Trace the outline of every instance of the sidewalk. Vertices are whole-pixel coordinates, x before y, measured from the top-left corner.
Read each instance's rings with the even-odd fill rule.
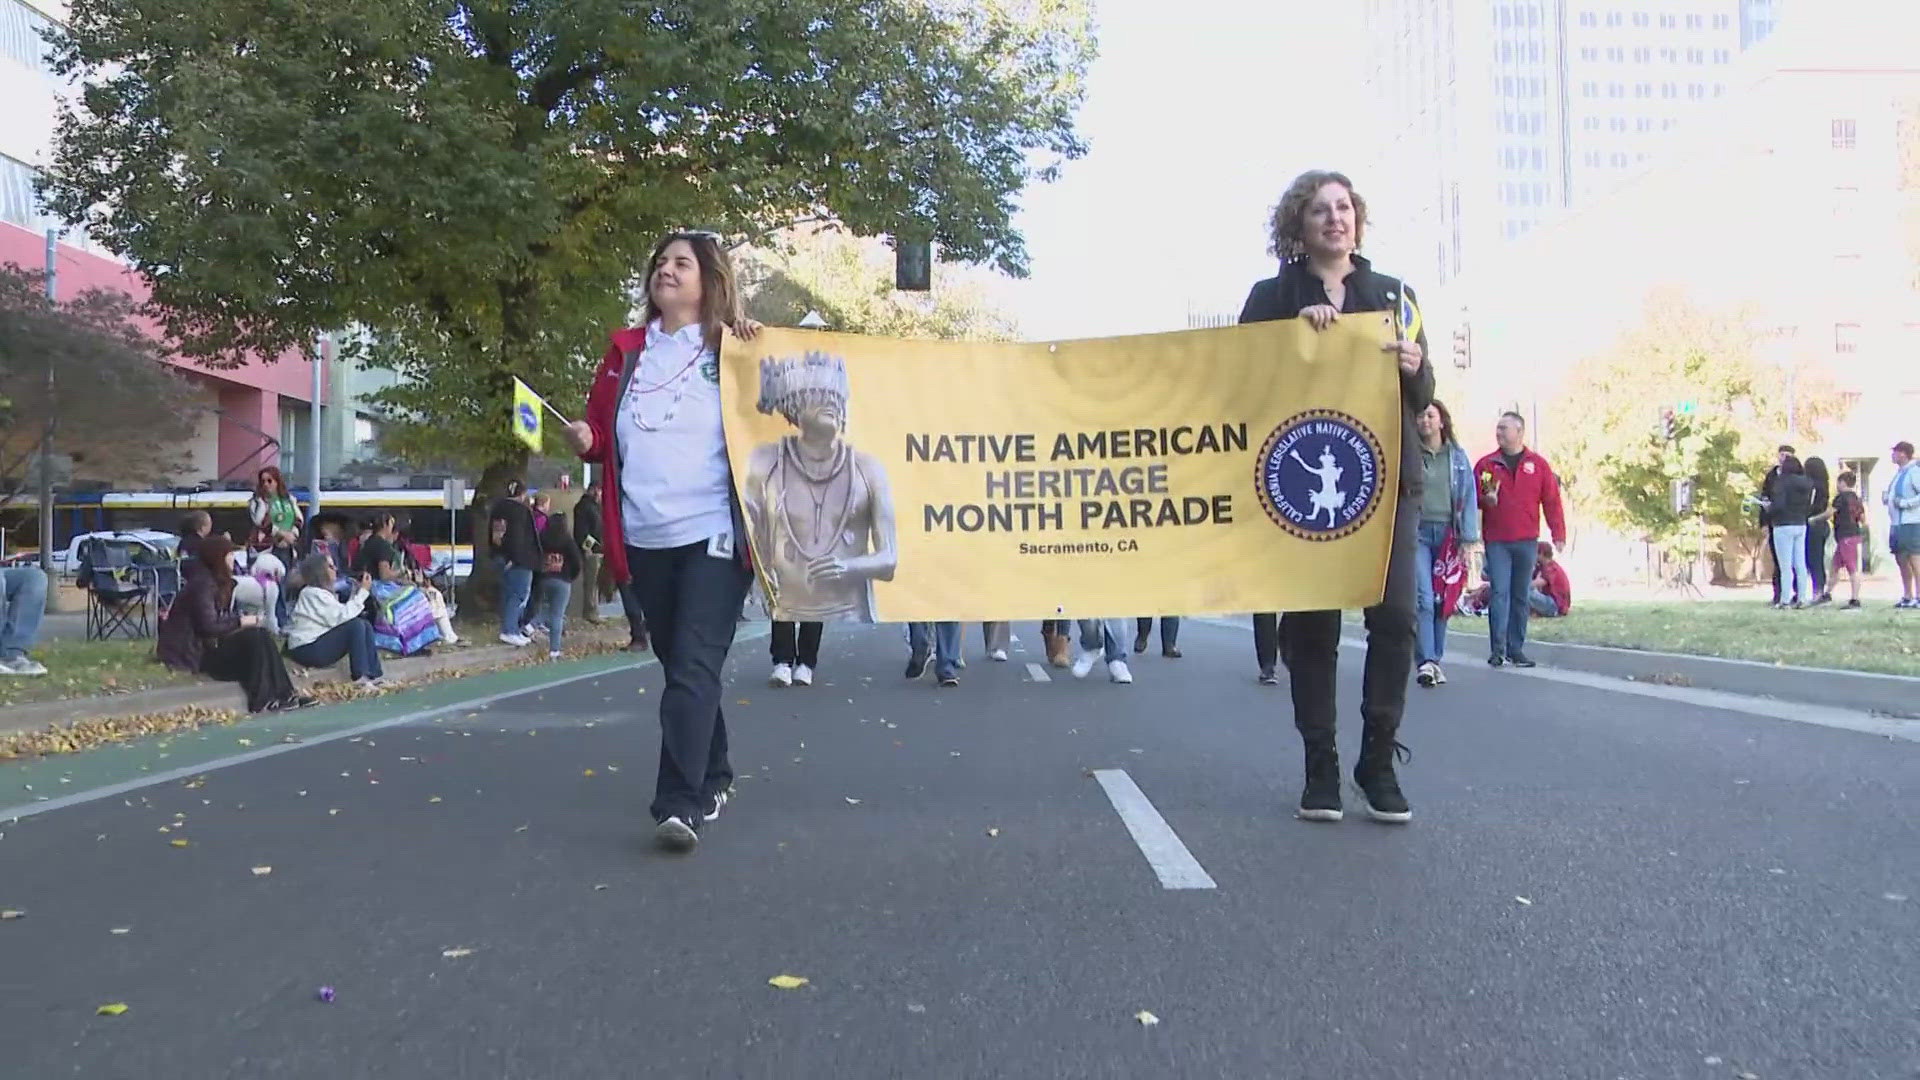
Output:
[[[8,707],[0,718],[0,738],[81,722],[156,715],[194,708],[217,711],[242,710],[244,703],[238,687],[231,683],[207,681],[131,693],[18,704]],[[462,673],[489,670],[545,659],[544,640],[520,649],[488,638],[481,644],[452,648],[434,648],[429,656],[413,658],[381,657],[387,680],[397,686],[406,686]],[[578,655],[584,645],[589,652],[617,651],[629,641],[629,629],[617,603],[602,608],[605,621],[598,625],[575,621],[568,626],[569,656]],[[350,681],[346,663],[310,671],[290,661],[287,667],[297,686],[306,691],[343,687]]]

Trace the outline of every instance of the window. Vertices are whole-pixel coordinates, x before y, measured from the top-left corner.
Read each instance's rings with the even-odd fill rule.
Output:
[[[33,186],[36,171],[28,166],[9,157],[0,156],[0,220],[39,232],[40,215],[37,210]]]
[[[1607,59],[1611,62],[1617,63],[1624,62],[1625,58],[1625,52],[1623,48],[1618,46],[1614,46],[1607,49]]]
[[[1580,51],[1580,56],[1581,60],[1589,62],[1597,61],[1598,57],[1598,49],[1593,47],[1582,47]]]
[[[1633,26],[1643,28],[1648,27],[1650,23],[1650,16],[1644,12],[1636,12],[1633,17]]]
[[[1674,99],[1677,95],[1677,88],[1676,84],[1669,82],[1662,85],[1661,96],[1666,99]]]
[[[1543,149],[1536,147],[1530,150],[1532,167],[1536,170],[1543,170],[1545,167],[1545,157]]]
[[[1634,60],[1639,63],[1646,63],[1650,61],[1651,57],[1651,49],[1647,47],[1639,47],[1634,50]]]
[[[0,0],[0,56],[44,73],[51,73],[45,57],[48,47],[41,34],[54,25],[45,16],[18,0]]]
[[[1690,99],[1698,100],[1704,98],[1706,94],[1706,87],[1702,84],[1694,83],[1689,85],[1688,95]]]
[[[1664,29],[1674,29],[1677,25],[1677,20],[1675,16],[1671,14],[1663,14],[1660,18],[1660,27]]]
[[[1650,83],[1643,82],[1636,84],[1634,96],[1640,99],[1644,99],[1650,97],[1652,93],[1652,87]]]
[[[1834,351],[1838,354],[1855,354],[1858,350],[1860,328],[1859,324],[1839,323],[1834,326]]]
[[[1704,22],[1703,17],[1697,14],[1690,14],[1686,16],[1686,28],[1692,30],[1697,30],[1703,28]]]
[[[1731,24],[1731,19],[1729,15],[1723,14],[1716,14],[1713,18],[1713,28],[1716,30],[1725,30],[1729,28]]]
[[[1715,49],[1713,56],[1713,62],[1717,64],[1726,64],[1730,62],[1731,58],[1731,51],[1727,49]]]
[[[1688,63],[1697,65],[1704,63],[1705,54],[1703,49],[1697,48],[1691,48],[1687,50],[1686,59]]]
[[[1833,119],[1831,123],[1831,148],[1838,150],[1856,150],[1857,133],[1856,128],[1856,121],[1852,119]]]

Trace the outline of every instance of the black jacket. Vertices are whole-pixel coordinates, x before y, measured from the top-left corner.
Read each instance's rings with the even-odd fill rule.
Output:
[[[575,543],[584,550],[589,546],[587,541],[592,540],[592,548],[597,551],[601,548],[602,519],[601,510],[597,499],[590,496],[583,496],[575,505],[573,513],[573,536]]]
[[[1806,527],[1812,513],[1816,487],[1813,481],[1802,474],[1782,474],[1775,478],[1771,492],[1772,507],[1771,524],[1776,527]]]
[[[557,511],[550,515],[546,530],[540,537],[542,552],[541,575],[548,577],[556,577],[571,583],[579,577],[582,563],[582,552],[575,540],[566,520],[566,514]],[[557,571],[549,568],[548,557],[559,555],[561,565]]]
[[[539,539],[536,533],[532,511],[519,499],[503,497],[495,500],[489,512],[489,527],[496,521],[505,521],[506,527],[503,540],[493,547],[493,553],[506,558],[515,568],[535,571],[539,570],[541,552]]]
[[[1255,283],[1238,319],[1242,323],[1296,318],[1304,308],[1330,303],[1323,284],[1304,259],[1285,263],[1279,276]],[[1424,327],[1416,338],[1426,359],[1414,375],[1401,374],[1402,420],[1399,491],[1402,498],[1419,497],[1423,487],[1421,453],[1415,418],[1433,403],[1436,385]],[[1415,294],[1397,279],[1374,271],[1369,261],[1357,254],[1351,257],[1355,269],[1345,280],[1344,313],[1391,311],[1396,307],[1403,289],[1410,298]],[[1383,354],[1382,363],[1395,363],[1390,356]]]

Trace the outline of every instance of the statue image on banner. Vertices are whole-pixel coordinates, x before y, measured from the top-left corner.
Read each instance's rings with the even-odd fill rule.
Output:
[[[845,440],[849,384],[844,358],[810,350],[802,356],[761,358],[758,412],[781,415],[797,432],[752,448],[741,487],[743,508],[778,619],[793,621],[878,620],[872,582],[892,580],[899,562],[895,512],[886,470],[875,456],[857,450]]]

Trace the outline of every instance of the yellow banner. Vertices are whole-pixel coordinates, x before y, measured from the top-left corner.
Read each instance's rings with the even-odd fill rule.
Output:
[[[728,450],[757,565],[777,619],[916,621],[1103,617],[1362,608],[1381,599],[1391,536],[1401,435],[1397,365],[1382,346],[1394,336],[1391,313],[1345,316],[1323,333],[1298,320],[1168,334],[1033,344],[909,341],[800,330],[766,330],[751,343],[728,337],[720,365]]]

